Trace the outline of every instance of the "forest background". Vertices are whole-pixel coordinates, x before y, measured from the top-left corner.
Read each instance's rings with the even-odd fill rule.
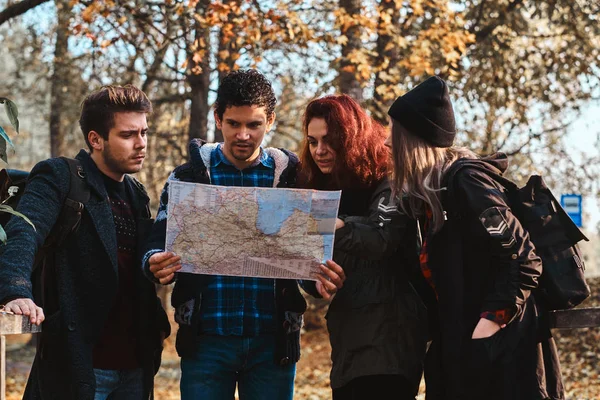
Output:
[[[8,168],[28,169],[47,156],[74,155],[85,145],[77,123],[80,103],[87,93],[104,84],[134,84],[146,92],[156,108],[149,120],[150,131],[146,164],[137,177],[147,186],[155,213],[158,195],[171,169],[187,160],[187,142],[194,137],[218,142],[222,136],[215,126],[211,108],[220,79],[232,69],[255,67],[272,80],[278,97],[276,124],[264,144],[297,151],[302,140],[301,123],[303,107],[313,98],[332,93],[347,93],[362,103],[378,121],[388,124],[386,111],[393,100],[433,73],[449,81],[459,129],[457,142],[485,155],[501,150],[512,157],[508,176],[521,183],[532,173],[541,173],[555,192],[583,194],[585,232],[596,239],[600,228],[600,43],[600,3],[596,0],[227,0],[130,0],[126,1],[44,0],[0,0],[0,96],[13,100],[19,107],[20,130],[16,132],[2,112],[0,124],[11,138],[15,148],[0,139],[0,159],[9,162]],[[600,247],[595,240],[587,253],[593,265],[600,257]]]
[[[462,1],[432,0],[222,0],[134,0],[124,1],[36,0],[0,1],[0,94],[19,105],[21,128],[18,136],[1,112],[0,123],[14,140],[16,153],[0,148],[0,153],[9,152],[10,167],[27,169],[48,156],[72,155],[85,146],[77,124],[80,102],[89,91],[103,84],[133,83],[146,91],[156,108],[150,119],[149,156],[139,177],[155,201],[170,170],[187,158],[187,143],[192,137],[220,141],[220,132],[215,128],[211,107],[219,80],[231,69],[256,67],[272,79],[279,99],[276,124],[265,144],[297,150],[302,137],[300,126],[303,107],[314,97],[337,92],[348,93],[361,102],[381,123],[388,124],[386,111],[395,98],[434,73],[449,81],[459,126],[458,142],[484,154],[502,150],[512,157],[509,175],[520,182],[532,172],[542,173],[556,192],[580,193],[596,201],[599,195],[600,155],[598,112],[600,105],[600,3],[594,0],[484,0]],[[596,231],[597,213],[588,214],[588,230]],[[587,212],[598,208],[591,200]]]

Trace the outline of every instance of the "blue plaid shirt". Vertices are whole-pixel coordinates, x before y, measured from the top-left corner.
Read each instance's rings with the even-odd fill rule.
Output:
[[[261,333],[271,333],[275,331],[274,321],[275,311],[275,283],[274,279],[212,275],[206,288],[203,293],[200,317],[202,329],[204,333],[223,335],[232,335],[255,336]],[[272,187],[274,180],[275,163],[272,157],[262,150],[256,161],[250,166],[242,170],[238,169],[225,158],[220,145],[211,152],[210,169],[211,184],[223,186]]]

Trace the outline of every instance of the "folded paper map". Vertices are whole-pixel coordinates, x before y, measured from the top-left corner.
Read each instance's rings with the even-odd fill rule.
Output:
[[[341,192],[294,189],[250,187],[230,187],[171,181],[169,185],[169,195],[166,244],[166,249],[182,256],[182,272],[204,274],[316,280],[319,264],[332,257],[335,226]]]

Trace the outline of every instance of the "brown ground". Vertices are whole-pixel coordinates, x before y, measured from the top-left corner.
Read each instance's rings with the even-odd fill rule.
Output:
[[[555,338],[559,349],[567,395],[567,400],[600,400],[600,353],[598,347],[600,340],[600,328],[594,328],[554,331]],[[302,335],[302,356],[297,368],[295,400],[326,400],[331,398],[329,386],[329,370],[331,366],[329,355],[330,349],[323,317],[327,307],[325,302],[312,302],[306,315],[304,329]],[[7,400],[20,400],[33,356],[33,347],[23,345],[29,339],[28,335],[8,335],[7,340],[7,383],[6,388]],[[174,348],[173,335],[168,339],[163,356],[163,363],[156,379],[156,400],[179,400],[179,361]],[[600,307],[600,278],[589,279],[594,295],[579,307]],[[422,392],[418,400],[425,399]]]

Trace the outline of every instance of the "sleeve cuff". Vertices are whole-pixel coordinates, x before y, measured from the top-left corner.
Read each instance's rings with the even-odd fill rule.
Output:
[[[142,259],[142,271],[144,275],[148,279],[153,282],[157,284],[160,284],[159,280],[155,278],[153,274],[149,271],[149,261],[148,261],[151,256],[157,253],[162,252],[165,250],[163,249],[153,249],[148,251],[144,254],[144,255]]]
[[[489,311],[485,311],[480,314],[480,318],[484,318],[497,323],[500,325],[505,325],[509,323],[512,319],[514,315],[513,310],[507,309],[500,309],[502,310]]]

